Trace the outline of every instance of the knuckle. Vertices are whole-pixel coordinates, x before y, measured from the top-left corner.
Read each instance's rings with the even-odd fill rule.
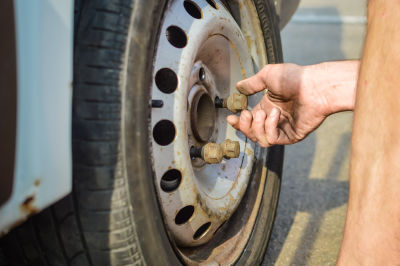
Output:
[[[260,141],[258,143],[261,147],[265,148],[269,147],[269,146],[268,142]]]
[[[277,141],[275,136],[267,135],[267,139],[268,143],[272,144],[270,145],[276,144]]]

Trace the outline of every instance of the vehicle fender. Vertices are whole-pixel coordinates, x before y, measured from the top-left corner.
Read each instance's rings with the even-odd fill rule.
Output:
[[[15,160],[11,195],[5,203],[0,206],[0,235],[26,219],[31,215],[45,208],[70,192],[72,187],[71,123],[72,95],[73,34],[73,0],[60,1],[56,0],[14,0],[13,5],[15,20],[16,66],[17,71],[16,118]]]

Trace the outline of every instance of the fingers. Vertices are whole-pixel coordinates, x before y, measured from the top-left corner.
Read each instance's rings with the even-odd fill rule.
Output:
[[[233,126],[236,130],[239,130],[248,137],[254,141],[254,135],[251,128],[253,117],[249,110],[243,110],[241,113],[240,117],[233,115],[228,116],[227,118],[227,122]]]
[[[227,116],[227,122],[231,125],[237,130],[239,130],[239,116],[234,115],[231,115]]]
[[[281,144],[280,141],[279,130],[278,126],[280,115],[281,114],[280,109],[276,108],[273,108],[270,114],[266,120],[264,125],[265,129],[267,142],[271,145],[276,144]]]
[[[268,117],[265,112],[262,110],[257,111],[253,122],[252,127],[255,137],[259,145],[263,147],[268,147],[277,144],[282,144],[281,142],[278,125],[280,114],[280,110],[277,108],[273,108]]]
[[[236,129],[241,131],[254,142],[258,142],[259,145],[263,147],[268,147],[277,144],[286,144],[285,139],[285,135],[279,133],[281,132],[278,125],[280,116],[280,110],[277,108],[273,108],[268,116],[263,110],[258,110],[255,112],[253,114],[246,110],[241,113],[240,117],[233,115],[227,117],[228,123],[232,125]]]
[[[266,113],[262,110],[258,110],[255,114],[254,120],[251,127],[253,131],[255,137],[260,146],[264,147],[268,147],[269,145],[268,140],[267,142],[265,127],[265,122],[267,117]]]

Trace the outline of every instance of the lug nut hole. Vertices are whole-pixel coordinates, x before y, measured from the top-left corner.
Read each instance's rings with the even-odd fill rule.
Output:
[[[190,220],[190,219],[193,215],[194,211],[194,206],[190,205],[188,205],[181,209],[180,210],[177,214],[175,218],[175,223],[178,225],[184,224],[185,223]]]

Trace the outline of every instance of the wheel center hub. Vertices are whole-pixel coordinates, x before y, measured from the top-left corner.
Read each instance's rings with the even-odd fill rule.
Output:
[[[208,142],[212,135],[214,130],[215,124],[216,113],[214,103],[211,97],[207,91],[203,86],[195,85],[192,89],[193,93],[192,100],[189,104],[190,104],[190,121],[192,133],[196,140],[203,143]]]

